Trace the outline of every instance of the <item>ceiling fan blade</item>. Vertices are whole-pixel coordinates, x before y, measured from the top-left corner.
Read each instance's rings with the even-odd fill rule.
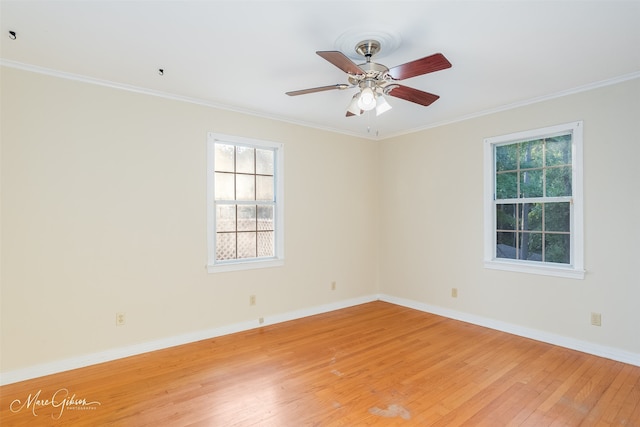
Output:
[[[349,74],[356,75],[366,74],[360,67],[353,62],[345,55],[339,51],[317,51],[316,53],[320,56],[345,72]]]
[[[395,80],[401,80],[429,73],[449,68],[453,65],[440,53],[437,53],[432,55],[413,61],[394,67],[389,70],[388,75]]]
[[[425,106],[428,106],[437,100],[440,96],[429,93],[413,88],[405,86],[399,85],[395,85],[388,91],[388,95],[403,99],[412,102]]]
[[[290,96],[294,96],[324,91],[337,89],[341,90],[349,88],[350,86],[346,84],[334,84],[336,85],[331,85],[312,88],[294,91],[286,92],[286,94]]]

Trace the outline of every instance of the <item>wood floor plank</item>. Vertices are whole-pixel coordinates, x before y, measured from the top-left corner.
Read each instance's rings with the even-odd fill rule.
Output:
[[[604,420],[611,417],[610,413],[617,414],[620,406],[616,406],[616,396],[624,383],[628,378],[629,369],[634,369],[629,365],[621,365],[618,368],[618,370],[609,386],[601,395],[597,406],[592,407],[586,418],[587,423],[588,422],[597,424],[600,420]]]
[[[625,395],[624,401],[622,403],[620,410],[617,414],[613,422],[617,422],[617,420],[623,420],[630,425],[640,425],[639,419],[640,420],[638,408],[640,405],[640,378],[637,378],[633,384],[630,382],[626,383],[622,394]],[[630,392],[625,393],[626,389]]]
[[[4,426],[199,426],[492,426],[640,426],[640,368],[387,303],[374,302],[337,311],[216,338],[0,387],[0,424]],[[61,390],[68,390],[67,399],[79,400],[64,407],[45,401]]]

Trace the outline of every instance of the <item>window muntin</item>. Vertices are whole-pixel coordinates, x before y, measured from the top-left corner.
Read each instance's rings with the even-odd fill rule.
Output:
[[[582,185],[581,160],[582,126],[580,122],[487,139],[485,145],[485,266],[495,268],[574,277],[566,270],[573,270],[577,276],[582,276]]]
[[[208,212],[209,236],[209,271],[221,271],[282,265],[283,256],[282,195],[282,180],[283,146],[279,144],[221,135],[210,134],[208,144],[209,208]]]

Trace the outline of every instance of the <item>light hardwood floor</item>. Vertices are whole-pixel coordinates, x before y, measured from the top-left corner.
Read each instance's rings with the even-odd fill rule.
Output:
[[[564,426],[640,426],[640,368],[383,302],[373,302],[337,311],[163,350],[1,387],[0,425],[5,426],[322,426]]]

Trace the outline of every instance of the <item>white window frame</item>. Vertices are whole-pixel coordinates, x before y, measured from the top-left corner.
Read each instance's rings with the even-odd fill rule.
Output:
[[[207,269],[209,273],[233,271],[262,268],[276,267],[284,265],[284,144],[280,143],[209,132],[207,140],[207,236],[208,256]],[[274,150],[274,197],[275,201],[274,208],[274,257],[264,258],[254,258],[223,260],[216,260],[216,224],[215,201],[215,143],[224,143],[259,148],[268,148]]]
[[[584,224],[583,201],[583,121],[578,121],[564,124],[488,138],[484,139],[484,264],[486,268],[570,278],[583,279],[585,274],[584,265]],[[568,132],[572,132],[572,181],[570,243],[571,251],[569,264],[561,264],[533,261],[496,258],[496,214],[495,191],[495,146],[500,145],[542,138]]]

